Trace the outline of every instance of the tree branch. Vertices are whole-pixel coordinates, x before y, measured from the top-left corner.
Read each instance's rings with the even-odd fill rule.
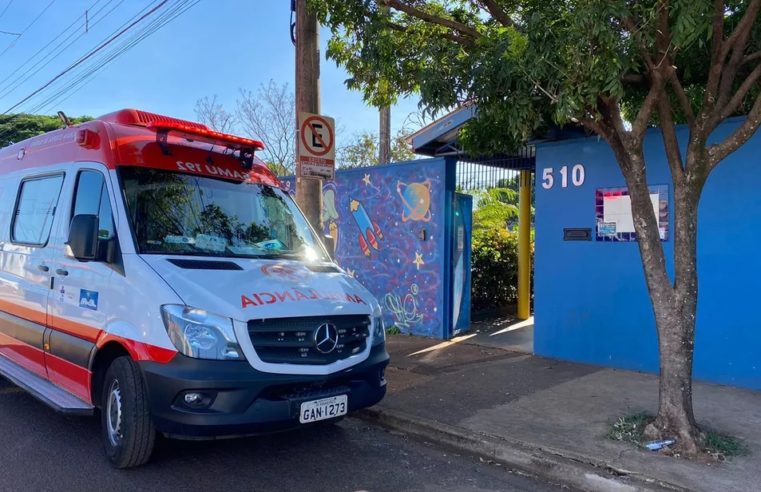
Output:
[[[722,73],[724,56],[723,54],[724,37],[723,33],[724,25],[724,0],[714,0],[711,57],[710,61],[708,78],[704,95],[703,104],[702,116],[707,115],[706,109],[710,112],[714,106],[715,99]]]
[[[662,136],[673,181],[675,185],[683,180],[684,172],[684,166],[680,148],[676,134],[671,104],[667,97],[661,97],[658,102],[658,108],[661,126]]]
[[[621,76],[621,81],[626,84],[637,85],[642,85],[646,80],[645,76],[641,74],[627,73]]]
[[[429,13],[407,4],[399,0],[378,0],[381,5],[400,11],[408,15],[430,23],[442,26],[459,32],[464,35],[477,39],[482,35],[475,29],[465,24],[453,20],[440,17]]]
[[[618,163],[624,173],[628,172],[631,167],[631,162],[628,157],[629,153],[624,142],[609,122],[599,120],[590,116],[585,118],[580,119],[579,122],[585,127],[604,139],[609,144],[615,155]],[[594,113],[592,110],[587,113]]]
[[[740,65],[744,65],[752,61],[759,59],[761,59],[761,50],[760,50],[753,53],[746,55],[743,59]]]
[[[724,60],[732,49],[735,49],[735,45],[742,40],[742,38],[750,32],[761,7],[761,0],[751,0],[751,2],[743,17],[737,25],[732,33],[723,44],[721,51],[721,60]],[[722,20],[722,34],[723,32],[723,21],[724,9],[723,2],[719,2],[722,4],[721,12]],[[718,14],[714,11],[714,15]]]
[[[472,38],[450,32],[442,32],[438,34],[443,38],[457,43],[463,46],[467,47],[471,47],[474,45],[474,41]],[[391,22],[387,22],[386,26],[391,29],[400,32],[408,32],[408,27],[395,23]]]
[[[652,72],[650,89],[632,125],[631,135],[634,140],[639,141],[643,136],[651,117],[653,111],[662,95],[664,82],[659,72],[656,71]]]
[[[675,70],[671,67],[669,70],[669,82],[676,96],[681,108],[690,127],[694,126],[695,117],[691,103],[681,83]]]
[[[725,158],[730,154],[746,143],[755,132],[761,124],[761,95],[759,95],[746,119],[732,134],[719,144],[712,145],[708,148],[709,164],[709,171],[714,168]]]
[[[731,91],[744,56],[744,52],[754,23],[758,16],[761,5],[761,0],[754,0],[751,4],[735,30],[730,37],[725,45],[725,49],[731,46],[732,54],[728,63],[726,63],[721,75],[721,81],[718,90],[716,108],[713,112],[723,112],[725,106],[731,95]],[[713,129],[709,127],[709,131]]]
[[[750,90],[757,82],[761,77],[761,65],[758,65],[748,76],[738,89],[733,96],[722,108],[718,118],[717,124],[727,118],[739,108]]]
[[[638,48],[647,68],[651,70],[654,66],[654,63],[648,49],[649,47],[640,41],[638,43]],[[634,37],[639,29],[635,20],[631,17],[625,17],[620,19],[623,26],[625,28],[629,31],[630,36]]]
[[[515,26],[511,18],[505,12],[495,0],[478,0],[477,3],[487,10],[498,22],[505,26]]]

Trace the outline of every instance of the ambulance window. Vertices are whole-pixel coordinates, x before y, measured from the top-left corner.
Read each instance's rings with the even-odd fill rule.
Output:
[[[72,216],[81,214],[96,215],[99,217],[99,239],[111,239],[114,235],[114,227],[108,191],[103,175],[99,172],[95,171],[81,171],[78,178],[74,205],[72,209]]]
[[[23,180],[21,184],[19,194],[14,212],[11,237],[13,242],[41,246],[47,243],[52,225],[54,215],[61,189],[64,176],[59,175]]]

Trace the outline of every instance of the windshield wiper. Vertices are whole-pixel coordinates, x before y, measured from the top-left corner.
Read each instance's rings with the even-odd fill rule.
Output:
[[[302,257],[298,253],[288,252],[282,252],[280,253],[266,253],[253,256],[254,258],[272,259],[284,258],[289,259],[301,259]]]

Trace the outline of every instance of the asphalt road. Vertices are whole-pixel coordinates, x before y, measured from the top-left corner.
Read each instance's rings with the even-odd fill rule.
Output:
[[[413,441],[350,418],[336,425],[327,425],[274,436],[210,442],[159,440],[152,461],[143,467],[122,472],[111,468],[102,451],[97,418],[74,418],[58,415],[0,376],[0,490],[59,490],[78,491],[101,490],[226,490],[385,491],[475,491],[560,490],[556,487],[539,482],[469,456],[460,456],[425,443]]]

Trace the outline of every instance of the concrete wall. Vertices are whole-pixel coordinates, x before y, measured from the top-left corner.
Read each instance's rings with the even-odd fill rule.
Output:
[[[658,371],[657,339],[652,309],[647,292],[637,242],[602,240],[596,239],[597,191],[626,186],[610,148],[596,137],[542,145],[537,148],[535,306],[535,352],[540,355],[609,366],[652,372]],[[695,377],[703,380],[761,389],[761,263],[761,134],[756,134],[751,141],[723,162],[710,177],[699,205],[699,271],[700,287],[696,342]],[[665,186],[662,222],[668,230],[664,243],[669,271],[673,272],[673,189],[659,131],[651,130],[646,139],[648,182],[652,186]],[[563,228],[592,228],[592,241],[563,241]],[[569,172],[576,163],[584,166],[584,183],[576,187]],[[715,137],[720,138],[730,133],[742,121],[734,118],[716,130]],[[548,190],[541,186],[544,168],[553,168],[554,186]],[[568,186],[563,188],[559,171],[562,166],[568,166]],[[686,141],[686,128],[679,131],[680,142]]]

